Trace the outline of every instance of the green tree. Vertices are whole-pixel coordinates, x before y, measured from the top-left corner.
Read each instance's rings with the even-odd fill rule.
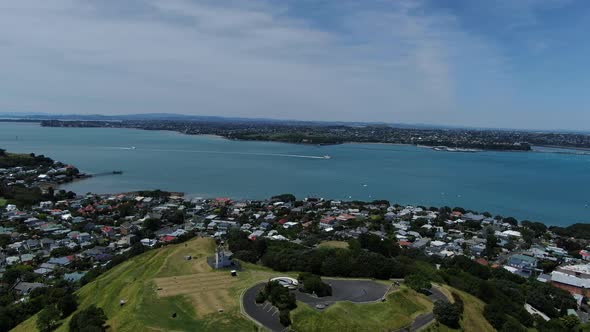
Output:
[[[534,232],[534,236],[537,237],[541,236],[543,234],[547,231],[547,227],[545,224],[538,222],[533,222],[526,220],[521,222],[522,226],[531,230]]]
[[[561,323],[569,330],[571,331],[575,329],[577,326],[581,324],[581,322],[579,318],[575,316],[571,315],[567,315],[560,318]]]
[[[289,326],[291,325],[290,312],[288,309],[282,309],[284,310],[280,310],[279,319],[280,319],[280,323],[284,326]]]
[[[437,321],[447,326],[454,328],[459,328],[459,322],[461,314],[460,313],[458,307],[453,304],[441,301],[436,301],[434,305],[433,313]]]
[[[292,194],[287,193],[285,194],[277,195],[272,197],[273,200],[276,200],[286,202],[294,202],[296,201],[296,197]]]
[[[527,248],[530,247],[535,237],[534,231],[533,231],[530,229],[526,228],[522,228],[521,230],[521,234],[523,239],[527,246]]]
[[[32,266],[20,264],[18,265],[9,267],[5,272],[2,277],[4,281],[8,284],[13,284],[18,279],[25,281],[32,281],[35,277]]]
[[[514,318],[509,316],[508,317],[506,321],[502,327],[500,331],[503,332],[526,332],[527,330],[523,325],[518,322],[519,321]]]
[[[61,317],[65,318],[66,317],[73,313],[77,309],[78,305],[78,299],[76,295],[71,293],[68,293],[61,297],[57,303],[57,308],[61,313]]]
[[[404,281],[406,285],[416,291],[420,292],[424,292],[425,290],[429,290],[432,286],[430,280],[426,277],[420,274],[412,274],[405,277]]]
[[[484,308],[484,313],[483,311],[484,316],[487,320],[493,327],[497,329],[501,329],[507,321],[507,317],[504,312],[503,305],[497,302],[493,302],[490,304],[486,304]]]
[[[332,290],[331,286],[323,282],[319,276],[309,273],[301,273],[298,279],[303,282],[304,287],[304,291],[308,293],[313,293],[319,297],[329,296],[332,295]]]
[[[264,303],[266,300],[266,296],[264,292],[262,291],[258,293],[255,299],[255,302],[259,304]]]
[[[91,305],[91,306],[87,308],[80,311],[74,315],[70,321],[69,326],[71,332],[77,332],[100,331],[106,331],[105,325],[107,318],[102,308],[96,307],[95,305]]]
[[[37,328],[42,332],[51,331],[56,328],[60,317],[60,313],[58,309],[54,305],[50,305],[41,311],[38,316],[37,321]]]
[[[513,226],[518,226],[518,220],[513,217],[507,217],[502,220],[502,221],[509,224]]]
[[[11,239],[10,235],[6,234],[0,234],[0,247],[4,248],[9,244],[11,243]]]
[[[160,221],[158,219],[150,218],[148,219],[146,219],[143,224],[143,228],[153,232],[159,229],[160,225]]]
[[[498,240],[496,236],[493,234],[488,234],[486,237],[486,246],[485,253],[488,258],[488,259],[492,259],[495,255],[495,248],[497,248],[497,244]]]

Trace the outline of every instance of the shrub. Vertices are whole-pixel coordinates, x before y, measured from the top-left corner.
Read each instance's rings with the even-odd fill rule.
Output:
[[[259,304],[262,303],[266,301],[266,297],[265,293],[261,291],[256,295],[255,302]]]
[[[97,307],[93,305],[89,307],[80,311],[74,315],[70,321],[69,325],[69,329],[71,332],[94,331],[106,331],[105,325],[107,318],[102,308]]]
[[[40,331],[44,332],[51,331],[57,327],[57,323],[60,317],[60,313],[58,309],[54,305],[50,305],[41,311],[37,319],[37,327]]]
[[[287,326],[291,325],[290,312],[288,309],[281,309],[280,312],[279,316],[280,322],[283,326]]]
[[[507,321],[507,317],[504,312],[502,305],[494,301],[493,303],[485,305],[483,315],[493,327],[497,329],[501,329]]]
[[[61,317],[65,318],[66,317],[73,313],[78,307],[78,299],[76,295],[71,293],[67,293],[62,298],[61,297],[57,303],[57,308],[61,313]]]
[[[304,292],[309,293],[315,293],[319,297],[332,296],[332,290],[331,286],[323,282],[319,276],[309,273],[303,273],[299,275],[299,280],[303,282],[304,286],[303,288]]]
[[[432,286],[430,280],[428,279],[424,276],[417,274],[413,274],[406,276],[404,281],[407,286],[419,292],[423,292],[430,289]]]
[[[436,301],[434,307],[433,312],[437,321],[445,325],[454,328],[459,328],[460,313],[458,307],[454,304],[448,303],[441,301]]]
[[[506,332],[525,332],[528,330],[514,318],[509,316],[507,320],[504,324],[501,330],[499,331]]]

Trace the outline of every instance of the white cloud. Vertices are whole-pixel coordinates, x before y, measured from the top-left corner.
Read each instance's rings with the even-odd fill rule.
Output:
[[[305,17],[289,15],[288,5],[248,1],[200,1],[172,0],[129,2],[118,1],[96,2],[57,0],[47,1],[13,0],[0,3],[0,73],[1,107],[8,111],[30,111],[94,113],[175,112],[180,113],[321,120],[355,120],[417,122],[442,122],[458,110],[457,81],[464,71],[477,67],[482,79],[499,80],[506,66],[497,50],[484,40],[463,31],[453,16],[448,14],[424,13],[421,3],[412,1],[385,2],[384,10],[357,8],[334,18],[340,29],[327,29]]]

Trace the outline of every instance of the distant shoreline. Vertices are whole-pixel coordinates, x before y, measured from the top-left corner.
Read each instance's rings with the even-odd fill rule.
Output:
[[[123,129],[149,131],[169,132],[181,135],[209,137],[222,139],[230,141],[251,142],[267,142],[289,144],[315,146],[327,146],[347,144],[365,144],[403,146],[411,146],[428,149],[439,152],[467,153],[488,152],[525,152],[548,153],[580,155],[590,155],[590,148],[576,147],[553,145],[532,145],[530,150],[493,149],[478,149],[443,146],[434,146],[405,143],[381,142],[343,141],[345,142],[327,143],[297,142],[292,142],[280,140],[262,139],[248,139],[236,138],[215,134],[193,134],[175,130],[169,130],[165,129],[157,130],[143,128],[123,127],[70,127],[50,126],[47,128],[65,128],[102,129]],[[16,119],[0,119],[0,122],[19,123],[37,123],[41,126],[42,120]],[[579,153],[564,151],[544,151],[534,150],[535,147],[555,149],[559,149],[580,151],[589,153]]]

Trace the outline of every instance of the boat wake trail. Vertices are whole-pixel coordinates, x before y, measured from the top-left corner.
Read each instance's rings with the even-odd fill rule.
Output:
[[[200,150],[171,149],[155,149],[145,148],[125,147],[104,147],[101,149],[126,150],[148,151],[159,152],[174,152],[187,153],[210,154],[237,155],[261,156],[274,157],[294,158],[313,159],[331,159],[331,156],[298,155],[296,154],[267,153],[250,152],[228,151],[222,151]]]
[[[102,147],[99,149],[103,149],[118,150],[133,150],[136,148],[132,147]]]

